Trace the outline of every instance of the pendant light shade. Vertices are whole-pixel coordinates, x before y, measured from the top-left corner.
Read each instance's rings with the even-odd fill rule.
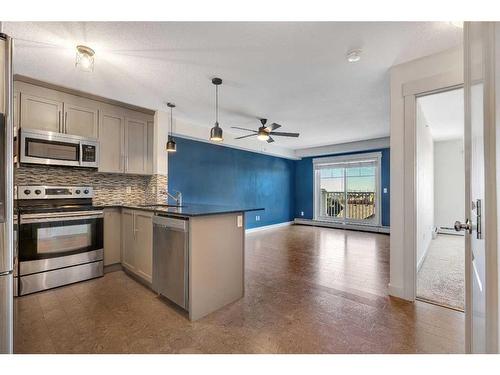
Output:
[[[166,145],[166,151],[169,152],[176,152],[176,144],[173,138],[174,137],[169,136],[168,139],[168,141]]]
[[[173,117],[172,112],[174,107],[175,109],[175,104],[171,103],[167,103],[167,105],[170,109],[170,116],[169,123],[170,121],[168,140],[166,146],[166,151],[169,152],[176,152],[176,143],[173,137],[172,136],[172,131]]]
[[[221,127],[219,126],[218,115],[219,110],[218,105],[218,86],[222,84],[222,79],[218,78],[214,78],[211,82],[215,85],[216,91],[216,119],[215,126],[211,128],[210,135],[210,140],[212,141],[219,142],[223,141],[223,131]]]
[[[222,129],[217,122],[216,122],[215,126],[211,129],[210,134],[210,140],[213,141],[223,141],[223,131]]]

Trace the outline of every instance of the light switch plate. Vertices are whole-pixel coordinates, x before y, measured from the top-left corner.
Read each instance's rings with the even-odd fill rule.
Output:
[[[238,228],[242,227],[243,223],[243,217],[240,215],[238,215],[237,218],[237,226]]]
[[[256,221],[260,221],[260,215],[256,215],[255,219]]]
[[[304,211],[301,211],[301,216],[304,216]]]
[[[388,188],[383,188],[383,193],[386,194],[388,190],[386,189]]]

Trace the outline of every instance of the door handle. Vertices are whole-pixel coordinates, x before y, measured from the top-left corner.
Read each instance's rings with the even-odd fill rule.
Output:
[[[65,111],[64,120],[64,133],[67,133],[67,117],[68,113],[69,112]]]
[[[472,233],[472,226],[469,219],[468,220],[467,218],[465,223],[461,223],[460,221],[456,221],[454,224],[454,229],[458,232],[462,231],[463,230],[469,233]]]
[[[59,109],[58,114],[58,124],[59,132],[62,133],[63,133],[61,122],[61,112]]]

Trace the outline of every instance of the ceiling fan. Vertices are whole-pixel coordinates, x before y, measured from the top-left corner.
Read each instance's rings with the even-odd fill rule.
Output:
[[[280,124],[274,123],[266,127],[267,119],[259,119],[262,125],[256,130],[246,128],[238,127],[232,127],[232,128],[251,132],[253,133],[235,138],[236,139],[249,138],[247,137],[257,136],[258,139],[270,143],[274,142],[274,139],[270,136],[299,137],[299,133],[278,132],[274,131],[282,126]]]

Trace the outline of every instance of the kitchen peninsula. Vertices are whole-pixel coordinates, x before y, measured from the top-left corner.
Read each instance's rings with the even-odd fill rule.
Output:
[[[244,212],[262,210],[262,208],[246,208],[226,206],[190,204],[186,203],[181,206],[163,204],[104,206],[104,223],[105,227],[104,250],[105,264],[115,263],[108,259],[114,253],[114,261],[119,262],[126,272],[140,278],[155,291],[181,307],[188,312],[190,320],[197,320],[244,296],[244,263],[245,233]],[[116,235],[106,235],[106,233],[115,233],[121,229],[121,247],[116,244]]]

